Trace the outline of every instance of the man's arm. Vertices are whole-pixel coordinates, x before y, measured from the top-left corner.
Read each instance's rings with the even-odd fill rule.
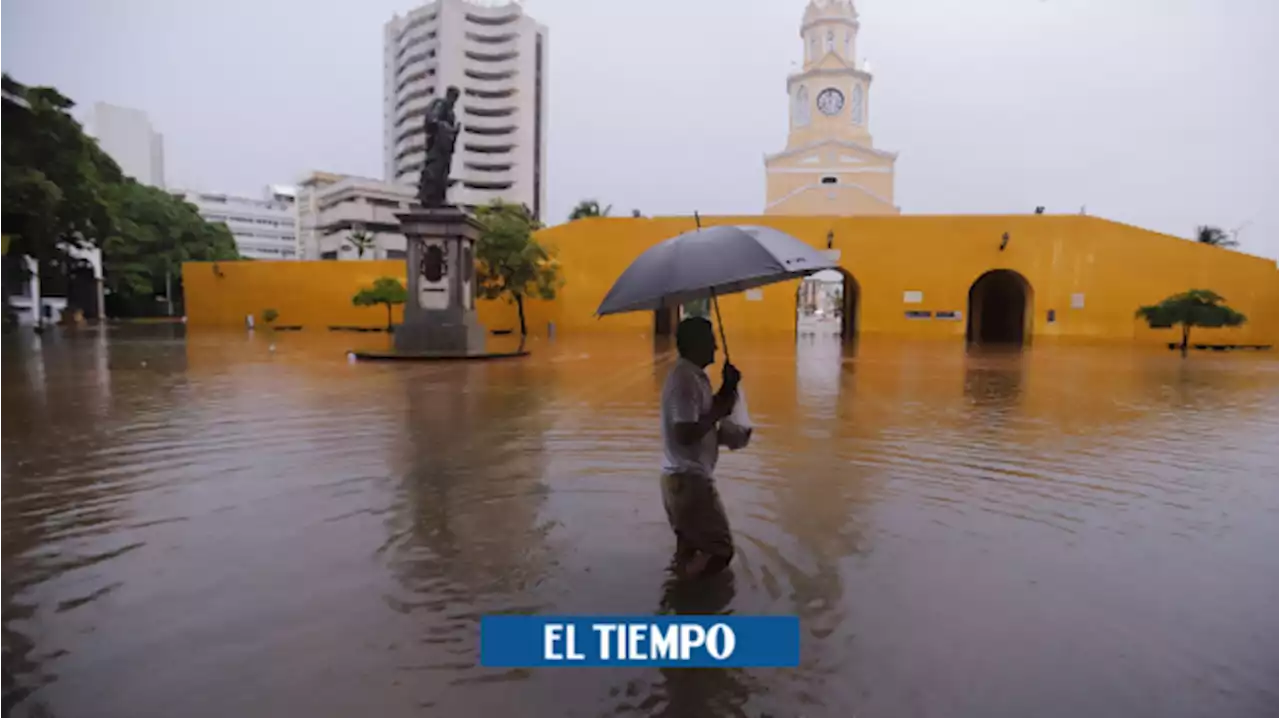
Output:
[[[675,438],[681,445],[692,445],[697,443],[709,432],[715,429],[719,421],[731,414],[736,394],[726,394],[723,390],[714,396],[710,410],[693,421],[677,421],[674,426]]]

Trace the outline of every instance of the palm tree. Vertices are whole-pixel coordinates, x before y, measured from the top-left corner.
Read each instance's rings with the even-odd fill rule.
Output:
[[[597,200],[592,199],[582,201],[577,204],[569,216],[569,221],[592,217],[608,217],[611,210],[611,205],[602,207]]]
[[[1238,242],[1232,238],[1220,228],[1208,225],[1197,226],[1196,235],[1196,241],[1200,243],[1218,247],[1229,248],[1237,246]]]
[[[362,259],[366,250],[372,250],[375,245],[375,237],[363,229],[359,229],[354,231],[349,235],[348,240],[357,250],[358,259]]]

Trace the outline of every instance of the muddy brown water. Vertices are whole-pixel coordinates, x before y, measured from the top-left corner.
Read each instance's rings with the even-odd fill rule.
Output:
[[[301,332],[268,337],[159,327],[5,339],[3,358],[3,697],[11,715],[102,716],[595,716],[1252,716],[1277,714],[1277,360],[1275,354],[1176,354],[1119,347],[1037,346],[1023,352],[970,352],[954,344],[865,340],[854,351],[828,339],[730,340],[758,428],[750,449],[724,455],[717,473],[740,551],[730,576],[691,587],[667,580],[673,542],[659,503],[657,397],[671,351],[642,336],[608,335],[535,342],[530,359],[482,364],[348,364],[344,349],[385,343],[385,337]],[[489,669],[478,666],[478,618],[489,612],[653,614],[662,611],[799,614],[804,663],[789,670]]]

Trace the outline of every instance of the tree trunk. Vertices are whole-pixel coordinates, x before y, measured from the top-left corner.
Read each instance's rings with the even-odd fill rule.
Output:
[[[1181,355],[1186,358],[1188,351],[1188,345],[1190,326],[1186,324],[1183,324],[1182,329],[1182,339],[1180,347]]]
[[[515,298],[517,307],[520,326],[520,335],[523,340],[527,335],[527,330],[522,295],[516,293]]]
[[[387,329],[388,333],[393,332],[392,305],[389,301],[386,303],[387,313]]]

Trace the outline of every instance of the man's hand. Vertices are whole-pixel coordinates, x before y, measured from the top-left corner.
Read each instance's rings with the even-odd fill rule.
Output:
[[[741,373],[735,366],[726,361],[722,372],[723,379],[721,393],[735,394],[741,378]]]

